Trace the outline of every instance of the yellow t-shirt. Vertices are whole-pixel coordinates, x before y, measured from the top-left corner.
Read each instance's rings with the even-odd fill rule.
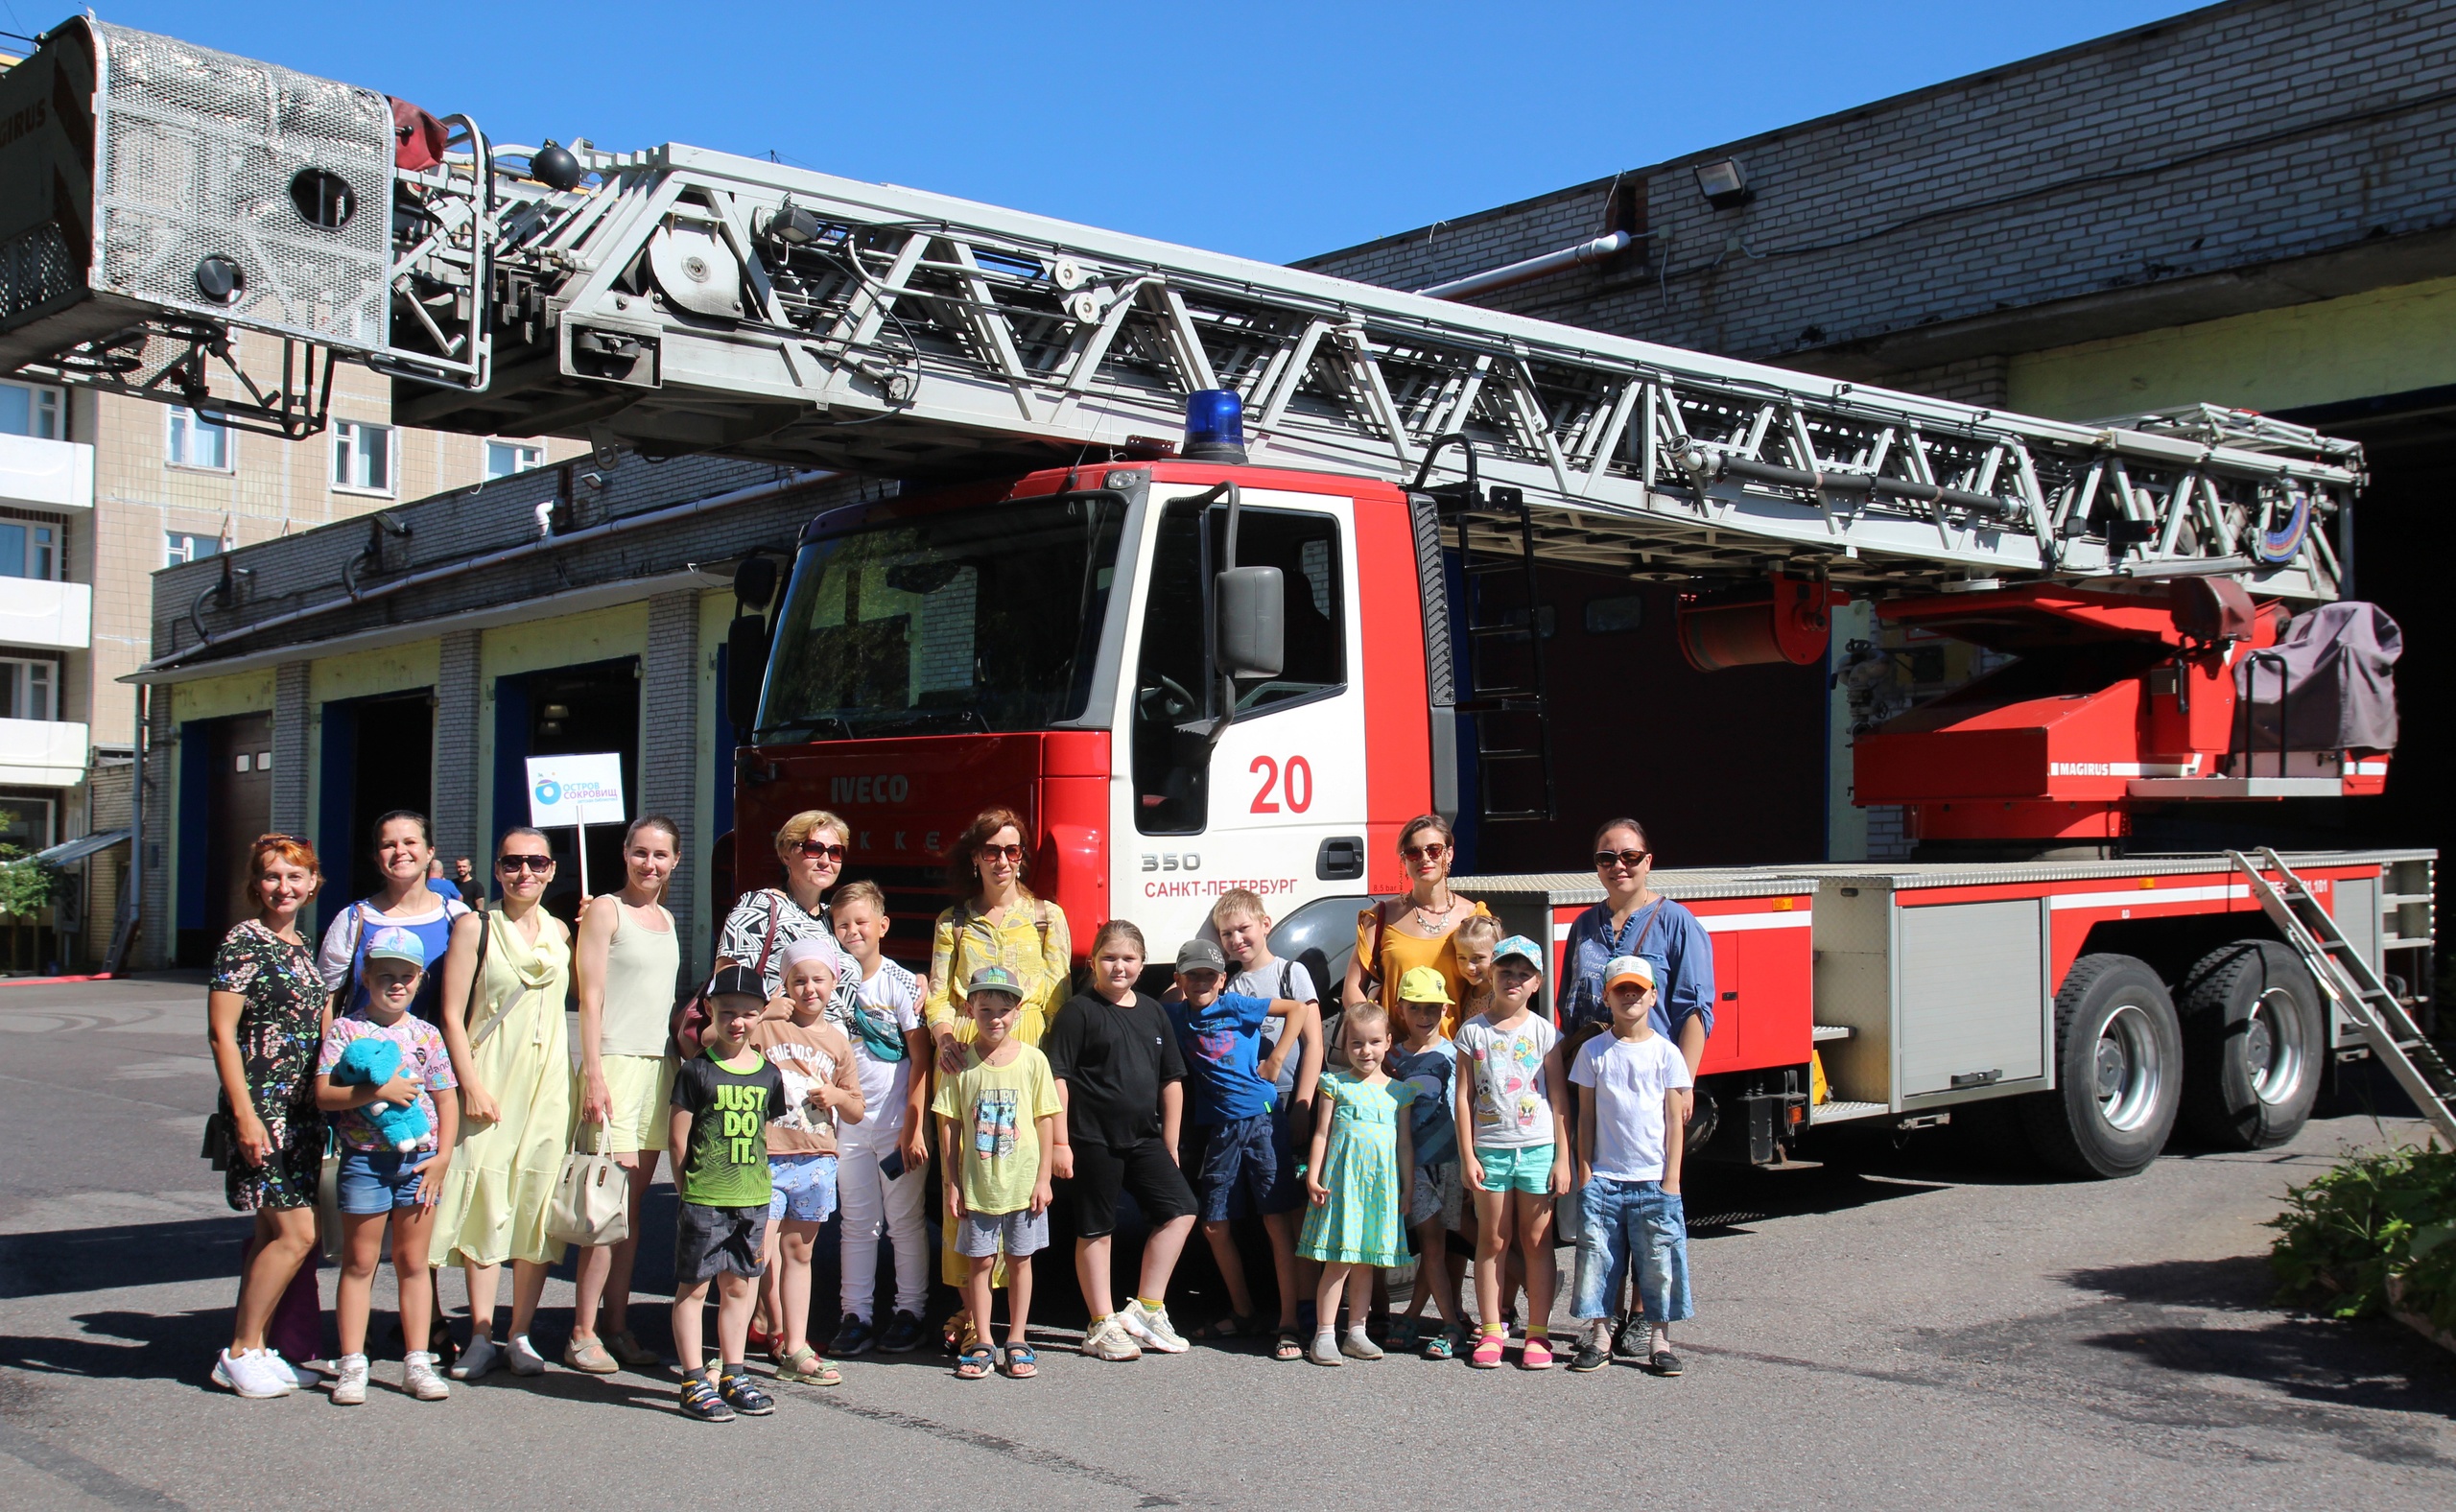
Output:
[[[1397,921],[1408,910],[1396,901],[1382,905],[1389,921],[1381,931],[1382,956],[1375,967],[1380,982],[1379,1004],[1391,1014],[1394,1025],[1404,1022],[1397,999],[1398,982],[1407,970],[1429,965],[1443,976],[1453,1003],[1442,1019],[1441,1032],[1453,1037],[1463,1015],[1466,987],[1459,971],[1454,935],[1456,926],[1437,938],[1408,934],[1397,927]],[[1370,960],[1376,930],[1376,909],[1368,909],[1358,913],[1356,949],[1357,957]],[[1476,901],[1469,916],[1488,915],[1490,910],[1481,901]]]
[[[933,1104],[933,1113],[956,1122],[958,1175],[967,1211],[986,1216],[1016,1212],[1028,1206],[1041,1169],[1042,1154],[1035,1121],[1062,1111],[1047,1059],[1037,1048],[1019,1044],[1016,1058],[1003,1066],[989,1064],[968,1048],[963,1071],[939,1078]]]
[[[964,1007],[964,983],[981,966],[997,964],[1014,973],[1023,990],[1022,1009],[1013,1036],[1027,1046],[1037,1046],[1060,1004],[1071,995],[1071,934],[1063,910],[1047,900],[1029,900],[1023,906],[1009,910],[1003,923],[994,926],[967,904],[947,910],[937,918],[933,937],[930,990],[923,1008],[924,1021],[933,1031],[951,1024],[959,1042],[970,1044],[976,1029]]]

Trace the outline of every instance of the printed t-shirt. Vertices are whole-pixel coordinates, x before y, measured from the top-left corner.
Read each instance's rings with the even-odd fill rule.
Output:
[[[1473,1140],[1478,1148],[1528,1147],[1552,1142],[1556,1136],[1543,1063],[1559,1037],[1551,1024],[1529,1011],[1512,1028],[1496,1028],[1489,1015],[1477,1015],[1462,1025],[1454,1040],[1463,1074],[1472,1075]]]
[[[1160,1093],[1166,1083],[1186,1080],[1187,1068],[1169,1020],[1156,1001],[1139,991],[1122,1006],[1088,990],[1069,1000],[1056,1014],[1042,1044],[1052,1075],[1066,1081],[1069,1139],[1088,1140],[1116,1150],[1161,1135]]]
[[[415,1105],[425,1113],[429,1124],[415,1148],[432,1151],[437,1147],[437,1112],[431,1093],[457,1087],[446,1047],[438,1029],[430,1022],[406,1013],[390,1026],[378,1025],[360,1008],[333,1021],[324,1037],[317,1064],[318,1075],[330,1075],[353,1042],[362,1039],[385,1039],[396,1044],[402,1059],[397,1075],[421,1082],[421,1090]],[[389,1105],[380,1103],[328,1115],[343,1145],[358,1150],[390,1150],[392,1144],[377,1134],[370,1113]]]
[[[1273,1104],[1274,1085],[1258,1075],[1261,1026],[1269,1018],[1270,1000],[1224,992],[1209,1005],[1197,1009],[1182,1000],[1166,1004],[1187,1070],[1189,1087],[1192,1094],[1191,1122],[1200,1124],[1238,1122],[1270,1110]]]
[[[1224,985],[1224,992],[1268,1000],[1285,999],[1319,1004],[1318,992],[1306,967],[1299,962],[1275,958],[1232,975]],[[1274,1080],[1274,1109],[1284,1111],[1293,1105],[1303,1049],[1291,1046]],[[1271,1016],[1261,1027],[1262,1058],[1266,1059],[1276,1049],[1292,1022],[1287,1017]]]
[[[864,1100],[862,1133],[879,1140],[891,1139],[901,1130],[909,1091],[910,1063],[905,1034],[921,1027],[922,987],[915,976],[895,961],[883,959],[879,973],[858,983],[856,1016],[845,1028],[853,1045],[854,1064]]]
[[[1436,1033],[1424,1051],[1411,1052],[1402,1044],[1393,1046],[1384,1070],[1395,1080],[1414,1088],[1410,1131],[1414,1160],[1419,1167],[1440,1164],[1457,1159],[1453,1108],[1456,1048],[1452,1041]]]
[[[1061,1112],[1048,1059],[1033,1047],[1018,1045],[1016,1057],[1004,1066],[991,1065],[967,1046],[965,1069],[939,1080],[932,1111],[956,1122],[960,1188],[966,1211],[987,1217],[1028,1208],[1041,1168],[1042,1154],[1035,1120]]]
[[[847,1093],[859,1090],[849,1044],[821,1016],[807,1027],[795,1024],[789,1011],[773,1008],[753,1026],[749,1043],[773,1064],[785,1087],[781,1101],[771,1106],[767,1139],[771,1155],[833,1154],[838,1152],[837,1114],[813,1109],[807,1100],[815,1087],[824,1084]]]
[[[1594,1176],[1622,1181],[1659,1181],[1664,1177],[1666,1090],[1690,1086],[1694,1080],[1677,1046],[1659,1031],[1641,1041],[1623,1040],[1609,1032],[1590,1038],[1579,1051],[1568,1075],[1572,1084],[1596,1090],[1593,1167]]]
[[[767,1128],[768,1118],[785,1101],[784,1080],[774,1066],[755,1051],[748,1051],[748,1066],[739,1070],[726,1067],[705,1052],[681,1063],[674,1080],[671,1106],[692,1113],[689,1148],[680,1165],[677,1183],[681,1201],[705,1206],[732,1208],[766,1207],[772,1197],[768,1163]]]

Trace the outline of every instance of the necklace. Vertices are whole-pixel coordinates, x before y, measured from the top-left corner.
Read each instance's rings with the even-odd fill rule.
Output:
[[[1415,911],[1420,927],[1428,932],[1438,931],[1457,907],[1457,899],[1452,894],[1438,910],[1429,910],[1424,903],[1415,904]]]

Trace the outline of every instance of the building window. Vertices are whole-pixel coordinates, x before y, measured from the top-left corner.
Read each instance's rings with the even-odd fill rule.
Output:
[[[10,382],[0,384],[0,433],[53,440],[64,439],[62,396],[60,390],[49,388]]]
[[[392,491],[392,451],[393,428],[358,422],[335,422],[332,427],[333,460],[332,485],[340,489],[389,494]]]
[[[20,854],[34,854],[54,845],[54,803],[48,799],[12,795],[0,795],[0,844],[14,846]]]
[[[26,578],[49,580],[58,579],[60,555],[59,548],[59,528],[52,525],[19,521],[0,520],[0,577]]]
[[[169,566],[210,557],[219,554],[222,549],[220,536],[208,533],[172,531],[166,532],[164,566]]]
[[[58,718],[57,690],[57,664],[49,661],[0,659],[0,717],[22,720],[53,721]]]
[[[544,463],[544,448],[538,444],[495,440],[487,440],[485,444],[484,478],[490,481],[535,469]]]
[[[230,471],[232,447],[229,429],[185,407],[172,407],[168,413],[168,460],[171,466],[220,471]]]

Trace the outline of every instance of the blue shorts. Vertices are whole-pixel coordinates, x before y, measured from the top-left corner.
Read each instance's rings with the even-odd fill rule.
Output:
[[[1476,1153],[1482,1171],[1482,1190],[1495,1193],[1518,1192],[1540,1196],[1548,1193],[1556,1146],[1550,1140],[1539,1145],[1489,1148],[1477,1146]]]
[[[837,1185],[838,1156],[834,1154],[781,1154],[768,1157],[771,1181],[770,1220],[822,1224],[836,1210],[838,1203]]]
[[[413,1150],[409,1152],[362,1150],[344,1146],[338,1173],[338,1206],[342,1213],[354,1216],[371,1216],[389,1213],[397,1208],[415,1206],[424,1164],[435,1156],[434,1150]]]
[[[1304,1190],[1296,1179],[1284,1119],[1268,1111],[1241,1121],[1198,1126],[1193,1184],[1203,1222],[1223,1222],[1240,1217],[1274,1215],[1293,1211],[1304,1204]]]

